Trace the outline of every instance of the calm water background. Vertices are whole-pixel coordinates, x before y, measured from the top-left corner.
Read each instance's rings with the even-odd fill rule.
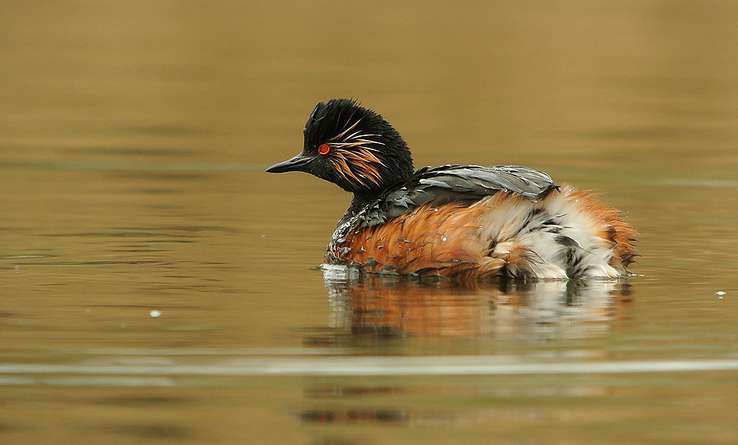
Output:
[[[738,363],[738,3],[725,1],[385,2],[189,2],[3,1],[0,17],[0,402],[0,442],[9,444],[278,443],[331,444],[738,443]],[[484,164],[521,163],[549,171],[559,182],[599,191],[641,231],[641,254],[632,279],[617,283],[562,283],[458,289],[378,279],[355,283],[317,270],[328,237],[350,198],[332,185],[302,174],[266,175],[263,168],[300,150],[304,119],[316,101],[337,96],[354,96],[385,114],[407,138],[419,166],[451,162]]]

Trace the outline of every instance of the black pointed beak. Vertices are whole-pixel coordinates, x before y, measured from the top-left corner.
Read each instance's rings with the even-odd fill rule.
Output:
[[[266,172],[275,173],[280,173],[292,171],[306,171],[307,165],[315,158],[301,154],[298,154],[292,158],[282,162],[273,165],[266,170]]]

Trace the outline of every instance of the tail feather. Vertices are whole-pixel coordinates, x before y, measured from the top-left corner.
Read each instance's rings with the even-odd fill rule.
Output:
[[[553,192],[540,202],[533,202],[513,195],[498,194],[476,204],[487,208],[481,222],[483,239],[489,243],[489,257],[505,260],[504,274],[517,278],[527,277],[545,279],[561,279],[577,277],[598,277],[615,278],[627,273],[627,265],[631,263],[635,255],[635,230],[621,219],[619,212],[597,201],[590,193],[564,188],[560,191]]]

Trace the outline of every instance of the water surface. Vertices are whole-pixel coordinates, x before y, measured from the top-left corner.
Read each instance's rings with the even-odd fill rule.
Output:
[[[738,393],[738,232],[738,58],[738,7],[728,2],[470,2],[452,7],[442,2],[377,3],[157,2],[10,2],[1,16],[0,129],[0,335],[0,441],[15,444],[66,443],[124,444],[189,443],[421,444],[487,443],[737,443]],[[302,174],[266,175],[262,169],[299,151],[305,117],[316,101],[337,96],[354,96],[386,115],[409,141],[417,166],[447,163],[524,164],[549,171],[558,181],[601,192],[642,233],[634,277],[616,282],[492,284],[466,289],[380,277],[357,281],[318,271],[327,239],[350,199],[334,186]]]

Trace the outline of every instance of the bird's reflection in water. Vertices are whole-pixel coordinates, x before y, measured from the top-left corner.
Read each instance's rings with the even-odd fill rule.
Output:
[[[359,276],[354,272],[333,267],[322,270],[332,310],[328,331],[307,340],[312,343],[338,343],[345,344],[349,341],[417,336],[454,337],[511,336],[536,338],[552,336],[566,338],[597,336],[607,331],[610,320],[626,317],[631,288],[626,281],[548,281],[523,283],[510,281],[463,287],[444,281],[421,281],[390,276]]]
[[[547,281],[526,283],[507,281],[462,287],[446,281],[423,281],[387,276],[362,276],[346,268],[324,267],[323,273],[331,307],[331,318],[327,327],[309,329],[304,339],[311,346],[345,347],[366,353],[378,346],[384,354],[386,347],[409,337],[464,338],[479,341],[500,340],[506,345],[512,342],[595,337],[606,334],[612,320],[626,317],[630,300],[630,287],[626,281]],[[297,414],[302,423],[335,424],[374,423],[400,425],[417,422],[459,422],[454,413],[442,411],[425,412],[412,409],[401,401],[413,392],[429,390],[390,384],[382,379],[380,384],[363,383],[327,382],[322,380],[306,384],[305,397],[308,406]],[[568,386],[559,389],[564,396],[598,393],[603,389],[590,386]],[[540,389],[524,386],[517,389],[522,397],[538,397]],[[448,341],[437,343],[440,355],[447,354]],[[490,388],[481,386],[477,389],[489,395]],[[471,418],[486,418],[487,414],[481,412]],[[501,413],[493,410],[491,415],[497,418]],[[433,342],[424,342],[425,346],[433,348]],[[388,349],[394,353],[404,353],[396,349]],[[429,352],[412,350],[411,354]]]

